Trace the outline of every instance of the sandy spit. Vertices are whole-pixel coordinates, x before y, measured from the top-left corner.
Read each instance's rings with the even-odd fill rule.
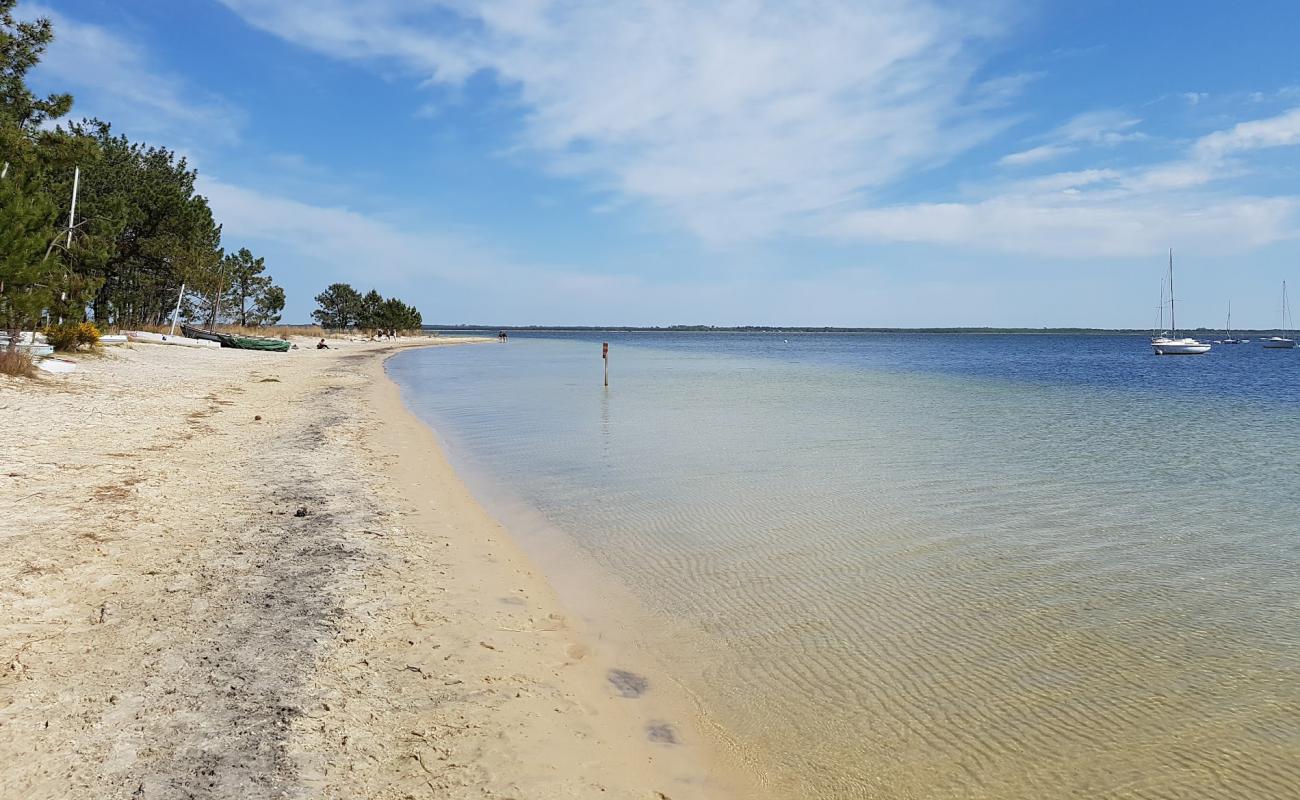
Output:
[[[674,729],[633,671],[594,656],[580,625],[566,618],[549,586],[455,477],[430,432],[405,410],[382,370],[383,358],[406,345],[344,342],[321,352],[305,347],[283,355],[134,344],[82,358],[79,372],[34,383],[0,377],[0,798],[699,798],[728,796],[704,752],[663,733]]]

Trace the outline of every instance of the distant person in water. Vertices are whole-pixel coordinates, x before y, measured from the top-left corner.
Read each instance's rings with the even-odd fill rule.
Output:
[[[323,337],[319,342],[316,347],[317,350],[324,349],[330,349]]]

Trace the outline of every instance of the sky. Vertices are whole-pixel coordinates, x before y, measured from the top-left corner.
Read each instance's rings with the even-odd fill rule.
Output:
[[[43,0],[19,3],[21,16],[50,16],[57,37],[30,81],[40,91],[72,91],[75,118],[98,116],[132,139],[175,148],[196,168],[229,250],[249,246],[288,293],[286,322],[307,322],[317,293],[336,280],[413,302],[429,323],[525,324],[1152,327],[1169,248],[1175,252],[1180,325],[1221,327],[1231,302],[1234,327],[1277,326],[1282,280],[1300,293],[1300,8],[1294,0],[1215,1],[789,0],[367,0]]]

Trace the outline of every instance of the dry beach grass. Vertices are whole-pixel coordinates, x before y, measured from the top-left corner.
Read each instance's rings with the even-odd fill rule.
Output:
[[[35,375],[35,369],[31,359],[26,352],[6,347],[0,347],[0,375],[29,378]]]
[[[580,625],[566,618],[548,586],[450,471],[431,433],[406,413],[382,370],[382,358],[403,345],[341,342],[332,350],[271,354],[139,345],[87,360],[73,376],[36,380],[0,378],[0,700],[0,798],[407,798],[718,797],[723,790],[699,751],[665,736],[653,693],[626,696],[624,666],[594,654]]]

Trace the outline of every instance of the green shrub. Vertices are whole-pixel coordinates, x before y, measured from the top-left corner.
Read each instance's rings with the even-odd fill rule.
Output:
[[[75,351],[80,343],[80,324],[68,322],[49,326],[44,331],[46,341],[58,351],[67,352]]]
[[[101,334],[95,325],[90,322],[83,322],[78,326],[77,333],[77,340],[79,345],[85,345],[92,348],[98,345]]]
[[[96,326],[89,322],[67,322],[49,326],[44,331],[47,342],[59,351],[70,352],[77,350],[82,345],[93,347],[97,345],[100,338],[100,334]]]

